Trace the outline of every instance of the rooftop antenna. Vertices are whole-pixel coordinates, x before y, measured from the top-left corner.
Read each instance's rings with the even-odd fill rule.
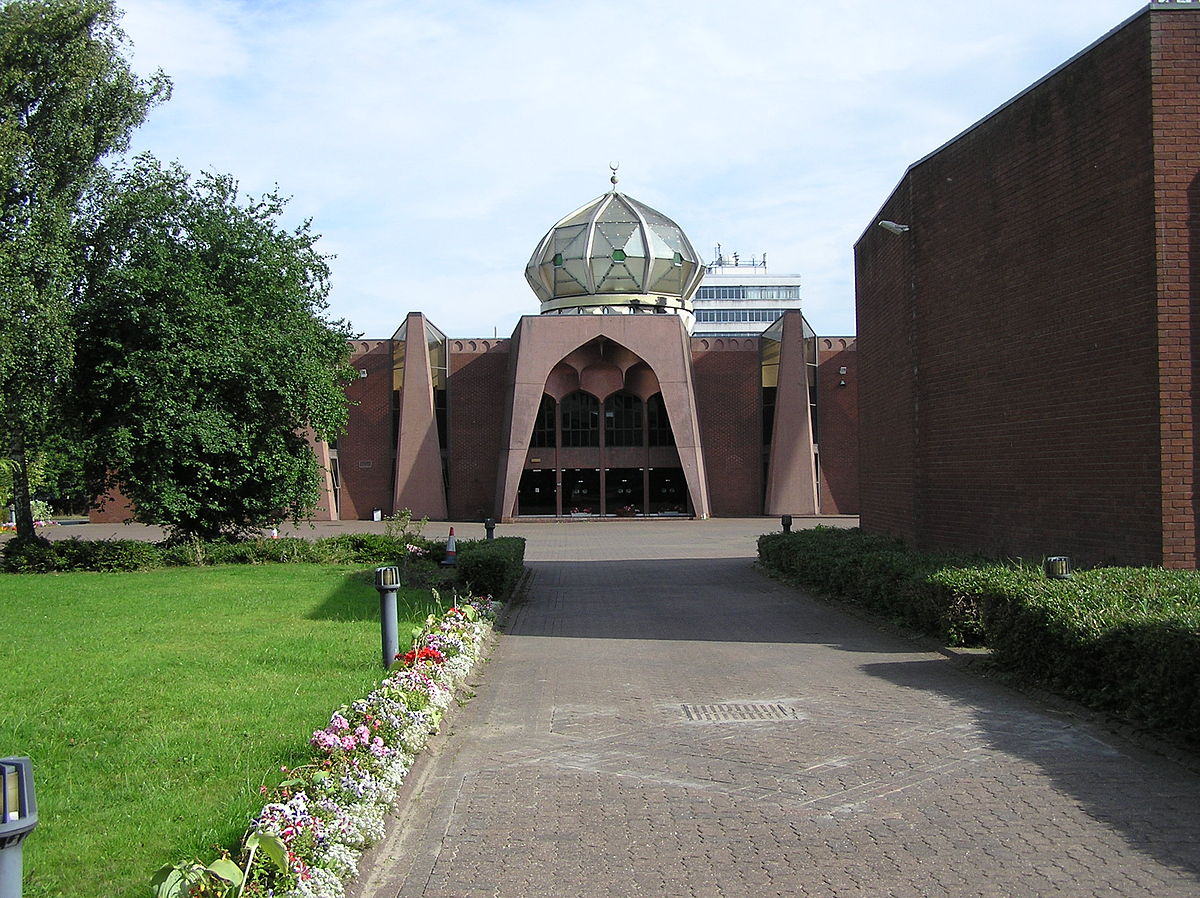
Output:
[[[619,168],[619,162],[615,163],[610,161],[609,167],[612,172],[610,179],[613,186],[612,188],[612,192],[616,193],[616,186],[618,182],[617,172]]]

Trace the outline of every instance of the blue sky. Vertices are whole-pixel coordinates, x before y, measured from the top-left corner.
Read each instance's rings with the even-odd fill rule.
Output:
[[[252,195],[280,186],[294,220],[311,217],[334,273],[329,312],[368,337],[389,337],[408,310],[419,310],[450,335],[507,336],[521,314],[537,313],[537,300],[523,279],[524,266],[541,236],[557,219],[609,189],[609,162],[620,162],[620,189],[678,221],[706,261],[717,243],[745,258],[767,253],[771,273],[800,273],[806,315],[822,335],[854,333],[853,244],[911,163],[939,146],[1144,7],[1134,0],[956,0],[747,0],[741,3],[676,0],[397,2],[382,0],[119,0],[137,71],[165,70],[176,84],[172,101],[153,110],[131,148],[181,162],[187,170],[229,173]]]

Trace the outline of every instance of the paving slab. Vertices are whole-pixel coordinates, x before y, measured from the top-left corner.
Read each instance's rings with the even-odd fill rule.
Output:
[[[528,898],[532,896],[1024,896],[1197,896],[1200,890],[1200,777],[1189,768],[1065,710],[1021,694],[956,662],[763,576],[753,565],[752,522],[670,528],[629,526],[565,527],[529,535],[530,578],[524,601],[510,608],[487,661],[472,680],[476,696],[454,715],[407,780],[386,840],[366,855],[352,898]]]

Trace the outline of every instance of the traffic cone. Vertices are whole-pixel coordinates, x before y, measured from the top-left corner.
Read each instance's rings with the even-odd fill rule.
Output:
[[[456,541],[453,527],[450,527],[449,534],[446,545],[446,552],[445,557],[442,562],[442,566],[456,566]]]

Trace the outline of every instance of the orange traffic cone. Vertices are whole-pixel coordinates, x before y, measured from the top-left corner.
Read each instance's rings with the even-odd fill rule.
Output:
[[[456,566],[456,541],[453,527],[450,527],[449,534],[446,545],[446,552],[445,557],[442,562],[442,566]]]

